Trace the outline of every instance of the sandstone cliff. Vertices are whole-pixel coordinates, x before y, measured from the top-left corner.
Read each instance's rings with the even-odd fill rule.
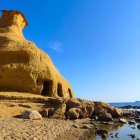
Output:
[[[27,92],[35,94],[41,94],[47,96],[58,97],[74,97],[74,94],[70,85],[67,80],[64,79],[54,65],[49,56],[38,48],[37,47],[33,42],[26,40],[22,33],[23,28],[28,24],[28,23],[24,16],[21,12],[17,11],[12,11],[2,10],[3,15],[0,19],[0,91],[8,91]]]

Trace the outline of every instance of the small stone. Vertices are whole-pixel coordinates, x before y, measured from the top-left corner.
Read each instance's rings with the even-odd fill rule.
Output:
[[[129,134],[128,137],[129,135],[132,139],[136,138],[135,134]]]
[[[137,129],[135,127],[131,127],[133,129]]]
[[[136,122],[133,120],[127,122],[129,123],[127,124],[131,125],[135,125]]]
[[[118,138],[118,133],[117,134],[116,132],[115,137]]]
[[[128,121],[126,119],[120,118],[119,121],[119,123],[126,123]]]
[[[81,128],[86,129],[90,129],[91,127],[87,125],[85,125]]]
[[[79,128],[79,125],[73,124],[75,125],[71,125],[74,126],[72,127]]]
[[[140,123],[138,126],[137,124],[137,128],[140,129]]]
[[[138,123],[140,123],[140,118],[135,118],[135,121]]]
[[[104,134],[108,134],[109,133],[108,130],[102,129],[100,129],[96,131],[96,134],[100,134],[98,135]]]

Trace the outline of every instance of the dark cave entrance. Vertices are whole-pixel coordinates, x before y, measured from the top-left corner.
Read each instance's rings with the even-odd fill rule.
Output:
[[[62,84],[58,83],[57,89],[57,93],[59,97],[63,97]]]
[[[51,80],[46,80],[48,81],[44,81],[43,85],[43,89],[41,95],[46,96],[51,96],[52,93],[53,83]]]

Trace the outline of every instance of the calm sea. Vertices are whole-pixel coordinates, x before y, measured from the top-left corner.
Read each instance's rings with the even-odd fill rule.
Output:
[[[113,103],[109,103],[109,104],[117,107],[121,107],[129,105],[134,106],[140,106],[140,101],[135,101],[137,102],[125,102]]]

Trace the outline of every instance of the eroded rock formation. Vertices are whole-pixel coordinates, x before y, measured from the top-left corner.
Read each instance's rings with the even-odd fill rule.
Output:
[[[74,97],[74,95],[71,87],[67,80],[64,79],[54,65],[49,56],[38,48],[37,47],[33,42],[26,40],[22,33],[23,28],[28,24],[27,21],[22,13],[18,11],[12,11],[2,10],[3,15],[0,19],[0,91],[8,91],[27,92],[35,94],[40,94],[48,96],[57,97]]]

